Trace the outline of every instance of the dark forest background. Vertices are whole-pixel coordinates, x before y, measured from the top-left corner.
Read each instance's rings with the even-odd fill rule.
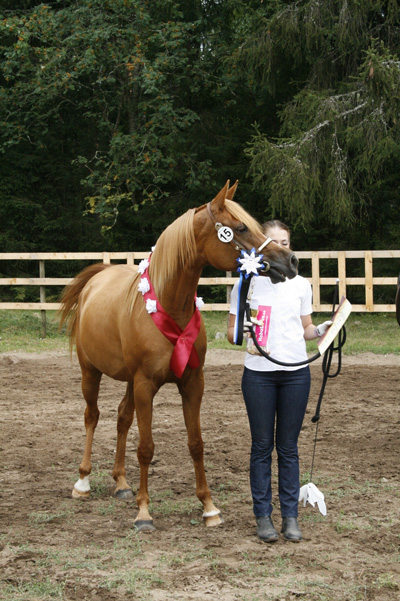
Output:
[[[398,1],[350,0],[343,1],[221,0],[58,0],[40,4],[31,0],[0,0],[0,252],[114,250],[149,250],[163,229],[182,212],[211,200],[227,179],[240,181],[236,200],[261,221],[277,217],[291,224],[294,249],[399,249],[400,231],[399,161],[400,157],[400,7]]]

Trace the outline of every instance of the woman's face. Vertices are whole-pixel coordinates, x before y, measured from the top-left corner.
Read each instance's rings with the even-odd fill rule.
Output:
[[[277,244],[282,247],[290,248],[290,237],[289,233],[285,230],[278,227],[270,227],[265,230],[265,235],[270,238]]]

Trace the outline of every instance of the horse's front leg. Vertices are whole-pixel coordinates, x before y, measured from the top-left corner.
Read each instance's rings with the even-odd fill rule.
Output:
[[[125,460],[126,452],[126,446],[127,436],[133,420],[134,412],[134,406],[133,387],[132,383],[128,383],[125,395],[120,404],[118,409],[117,432],[117,443],[114,467],[112,474],[116,484],[115,494],[118,499],[133,499],[133,493],[126,480]]]
[[[204,511],[203,516],[206,526],[208,527],[220,525],[223,522],[220,510],[216,508],[212,501],[210,491],[206,479],[204,464],[204,459],[203,442],[201,434],[200,419],[200,410],[204,387],[204,381],[202,369],[194,370],[185,378],[177,384],[182,397],[184,418],[188,437],[188,446],[194,465],[196,481],[196,493],[203,506]]]
[[[139,435],[139,440],[137,454],[140,467],[140,485],[136,500],[138,507],[138,514],[134,522],[137,529],[143,531],[154,530],[153,520],[149,512],[148,477],[149,466],[152,460],[154,452],[154,444],[152,434],[152,423],[153,399],[158,389],[154,385],[151,381],[147,380],[144,376],[136,374],[134,381],[134,398],[137,420]]]

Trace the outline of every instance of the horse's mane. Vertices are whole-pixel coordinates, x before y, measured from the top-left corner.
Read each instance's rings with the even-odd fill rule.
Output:
[[[195,213],[195,209],[189,209],[186,213],[179,217],[162,232],[151,255],[149,274],[155,292],[158,297],[161,295],[166,283],[175,275],[178,270],[183,268],[194,259],[196,252],[196,244],[193,225],[193,218]],[[132,312],[138,293],[138,284],[141,276],[140,273],[135,273],[132,278],[130,288],[129,301]]]
[[[162,293],[166,283],[174,277],[178,270],[183,269],[194,260],[197,251],[193,223],[194,214],[207,206],[205,205],[197,209],[190,209],[167,227],[160,236],[151,257],[149,271],[149,275],[154,289],[158,298]],[[252,233],[262,234],[262,227],[252,216],[234,201],[225,198],[225,207],[233,217],[247,226]],[[131,308],[133,307],[138,292],[137,285],[140,278],[140,274],[134,274],[130,291]]]
[[[247,226],[249,230],[255,234],[263,234],[262,227],[259,222],[255,219],[244,209],[238,204],[232,200],[225,199],[225,206],[228,211],[233,217]]]
[[[194,234],[193,219],[195,213],[195,209],[189,209],[187,212],[178,218],[166,228],[159,238],[151,258],[149,272],[150,278],[157,296],[161,295],[165,285],[179,270],[184,268],[188,263],[192,263],[196,255],[196,243]]]

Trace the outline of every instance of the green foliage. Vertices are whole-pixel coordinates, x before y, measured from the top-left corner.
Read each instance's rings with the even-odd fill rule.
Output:
[[[166,226],[188,208],[207,202],[227,179],[241,179],[238,198],[261,221],[275,216],[289,221],[295,232],[308,232],[307,248],[378,248],[398,246],[400,211],[397,169],[400,152],[399,123],[399,3],[395,0],[350,0],[335,2],[272,0],[179,1],[173,0],[76,0],[39,4],[33,0],[3,1],[0,10],[0,251],[57,250],[95,250],[106,245],[111,251],[126,248],[149,249]]]
[[[378,2],[374,1],[329,3],[312,1],[284,5],[266,22],[260,22],[261,35],[248,40],[240,56],[241,67],[251,70],[265,81],[275,95],[281,86],[286,90],[290,79],[290,91],[279,112],[280,130],[276,139],[256,125],[255,131],[246,151],[249,162],[249,173],[257,189],[262,189],[269,199],[268,213],[282,217],[306,230],[321,230],[327,224],[356,242],[349,231],[349,227],[365,228],[364,245],[373,226],[380,229],[379,235],[386,234],[386,245],[395,244],[395,237],[388,227],[388,222],[398,222],[398,184],[392,173],[400,155],[400,133],[398,119],[400,106],[399,7],[397,2]],[[261,52],[265,58],[264,62],[259,61]]]
[[[201,5],[197,5],[188,21],[176,2],[147,2],[140,0],[105,2],[101,0],[85,0],[57,6],[39,5],[23,14],[6,14],[0,27],[3,80],[0,96],[5,115],[0,142],[0,152],[21,156],[25,162],[31,154],[63,163],[57,166],[56,186],[60,177],[78,191],[81,210],[100,215],[104,233],[114,226],[122,212],[131,223],[148,217],[138,212],[148,202],[154,211],[163,211],[178,216],[175,207],[177,190],[195,194],[211,184],[213,172],[207,153],[200,153],[196,147],[202,108],[197,101],[198,96],[207,104],[226,95],[228,82],[220,82],[211,76],[218,58],[204,45],[204,24]],[[170,195],[175,195],[175,203],[167,203]],[[70,194],[65,194],[65,202],[70,203]],[[43,217],[39,212],[39,221],[43,225]]]

